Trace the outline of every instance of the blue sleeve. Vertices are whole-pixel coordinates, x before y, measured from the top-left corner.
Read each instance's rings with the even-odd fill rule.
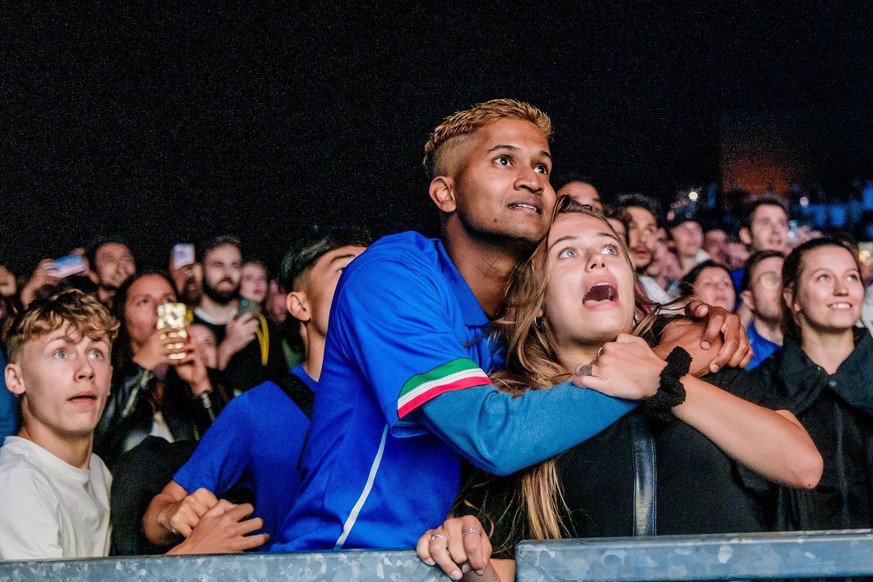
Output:
[[[201,439],[189,460],[178,470],[173,479],[189,493],[201,488],[206,488],[219,497],[227,492],[241,480],[249,463],[251,446],[249,438],[253,431],[251,424],[248,404],[249,400],[245,394],[230,401]]]
[[[494,387],[478,387],[444,393],[423,405],[418,415],[422,423],[475,466],[496,475],[507,475],[552,457],[599,433],[638,405],[639,401],[622,400],[606,396],[593,390],[576,387],[568,382],[546,390],[532,390],[519,397],[500,392]]]
[[[0,445],[2,445],[2,440],[7,436],[14,435],[18,432],[20,420],[19,411],[19,398],[7,390],[4,374],[0,374]],[[4,353],[0,349],[0,370],[5,369],[6,363],[6,359]]]
[[[335,349],[347,359],[344,365],[358,370],[369,386],[395,436],[407,436],[422,430],[418,422],[397,421],[424,402],[447,390],[456,389],[449,379],[462,375],[469,385],[490,385],[490,381],[479,363],[471,359],[471,352],[463,345],[470,341],[460,307],[443,280],[419,261],[415,254],[388,257],[364,253],[347,269],[337,290],[331,314],[328,353]],[[329,383],[330,373],[322,376],[322,383]]]

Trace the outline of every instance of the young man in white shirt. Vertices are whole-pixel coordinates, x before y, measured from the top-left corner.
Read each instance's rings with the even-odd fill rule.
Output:
[[[13,321],[7,341],[9,363],[4,370],[7,388],[20,399],[22,425],[17,435],[7,437],[0,451],[0,528],[0,560],[67,559],[107,556],[110,542],[110,473],[100,458],[92,453],[93,433],[103,411],[111,384],[110,350],[119,325],[100,301],[77,290],[69,290],[33,303]],[[239,551],[264,544],[264,534],[246,535],[262,527],[261,519],[243,519],[253,511],[250,504],[235,506],[225,501],[208,512],[198,535],[193,535],[169,553],[195,553]]]
[[[0,505],[0,559],[76,558],[108,555],[110,530],[109,497],[111,475],[99,457],[92,454],[93,430],[100,418],[108,395],[111,380],[110,347],[119,325],[97,300],[73,289],[49,299],[35,302],[15,320],[7,343],[9,360],[4,373],[8,389],[20,399],[22,422],[18,436],[7,437],[0,452],[0,498],[8,501]]]

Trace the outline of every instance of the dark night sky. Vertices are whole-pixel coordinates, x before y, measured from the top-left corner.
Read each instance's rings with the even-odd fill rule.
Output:
[[[58,8],[3,15],[2,82],[0,260],[19,270],[31,269],[41,256],[59,256],[99,231],[123,234],[144,262],[162,259],[174,241],[194,241],[222,232],[238,232],[253,253],[275,263],[289,243],[311,223],[353,222],[369,225],[377,235],[413,227],[435,235],[438,220],[427,197],[419,158],[430,129],[446,114],[492,97],[509,96],[531,101],[550,113],[557,128],[553,149],[557,169],[584,171],[607,193],[635,188],[662,195],[685,185],[720,180],[719,122],[726,112],[794,109],[819,118],[817,135],[833,136],[838,155],[830,157],[826,170],[836,176],[872,171],[870,133],[857,130],[858,111],[869,111],[873,96],[873,11],[870,4],[794,3],[790,9],[763,9],[751,2],[710,9],[697,2],[667,7],[661,3],[557,6],[529,3],[524,14],[503,3],[481,11],[473,7],[428,9],[408,3],[390,12],[374,5],[232,6],[227,3],[199,3],[158,9],[154,3]]]

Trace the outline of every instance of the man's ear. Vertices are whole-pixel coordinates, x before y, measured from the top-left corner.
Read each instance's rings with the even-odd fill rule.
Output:
[[[304,322],[311,320],[312,316],[312,312],[309,300],[307,294],[302,291],[295,291],[287,295],[286,300],[286,308],[290,315],[299,321]]]
[[[437,176],[431,182],[429,188],[429,196],[438,208],[444,213],[450,213],[456,211],[456,202],[454,192],[454,182],[453,178],[445,176]]]
[[[747,290],[741,292],[740,297],[743,303],[747,308],[753,312],[755,311],[755,307],[753,295],[751,291],[747,289]]]
[[[750,231],[748,227],[741,227],[738,234],[741,242],[747,246],[751,246],[752,240]]]
[[[4,371],[6,386],[9,391],[17,396],[21,396],[25,391],[25,386],[21,371],[20,365],[15,363],[8,363]]]

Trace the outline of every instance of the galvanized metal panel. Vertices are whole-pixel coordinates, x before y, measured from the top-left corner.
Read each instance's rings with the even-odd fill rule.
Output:
[[[646,538],[615,538],[545,542],[523,542],[516,547],[518,582],[548,581],[633,582],[723,580],[754,580],[782,578],[873,576],[873,533],[869,530],[682,536],[661,536]]]

